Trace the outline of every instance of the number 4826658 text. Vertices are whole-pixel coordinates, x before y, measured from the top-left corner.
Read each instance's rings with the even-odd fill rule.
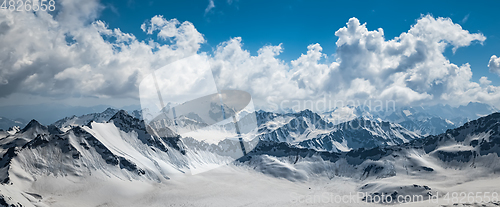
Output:
[[[3,1],[0,6],[0,9],[3,9],[11,11],[54,11],[55,9],[55,0],[3,0]]]

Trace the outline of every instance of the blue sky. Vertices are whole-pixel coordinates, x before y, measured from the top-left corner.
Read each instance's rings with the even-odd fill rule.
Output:
[[[392,1],[299,1],[295,0],[255,1],[240,0],[228,1],[214,0],[214,7],[209,12],[205,13],[209,4],[208,0],[182,1],[138,1],[130,0],[126,3],[119,0],[112,1],[106,0],[101,3],[106,7],[102,12],[100,18],[108,24],[110,28],[120,28],[123,32],[132,33],[139,39],[156,38],[143,32],[139,27],[143,22],[155,15],[162,15],[166,19],[175,18],[182,22],[187,21],[192,22],[198,31],[203,35],[207,41],[200,50],[210,52],[220,43],[226,41],[233,37],[242,37],[244,47],[253,55],[257,54],[258,49],[266,45],[277,45],[281,43],[284,49],[279,58],[288,61],[296,59],[303,53],[307,53],[307,46],[314,43],[319,43],[323,48],[323,53],[328,54],[331,62],[336,50],[335,42],[339,39],[333,34],[340,28],[344,27],[349,18],[354,17],[358,18],[362,24],[366,22],[368,30],[384,29],[384,33],[387,40],[398,36],[403,32],[407,32],[421,15],[431,14],[435,17],[448,17],[470,32],[481,32],[487,38],[483,45],[478,43],[458,49],[454,55],[449,47],[444,55],[452,62],[458,65],[470,62],[473,73],[473,81],[478,81],[480,77],[485,76],[495,85],[499,85],[500,79],[498,75],[489,73],[487,65],[491,56],[500,52],[500,28],[497,21],[500,17],[500,1],[421,1],[410,2]]]

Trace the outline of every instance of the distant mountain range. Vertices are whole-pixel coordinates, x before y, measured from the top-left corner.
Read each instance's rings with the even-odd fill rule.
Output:
[[[298,113],[278,114],[260,111],[256,112],[257,120],[259,120],[258,138],[263,141],[280,142],[284,142],[307,148],[323,151],[329,151],[333,152],[348,151],[352,149],[399,144],[415,139],[420,138],[420,134],[407,130],[400,125],[382,121],[368,119],[361,117],[336,125],[323,119],[321,116],[309,110],[305,110]]]
[[[307,110],[299,112],[282,114],[278,113],[258,111],[248,115],[257,117],[258,129],[256,133],[260,141],[284,142],[301,147],[322,151],[338,152],[361,148],[368,148],[378,146],[385,146],[401,144],[421,137],[443,133],[447,130],[458,127],[469,120],[497,111],[494,107],[477,103],[471,103],[466,106],[455,108],[446,105],[429,107],[407,107],[384,111],[373,111],[360,107],[347,107],[320,114]],[[56,121],[53,125],[62,131],[66,131],[76,126],[88,126],[91,122],[105,123],[120,110],[108,108],[102,112],[68,117]],[[182,123],[182,127],[196,129],[207,125],[187,117],[179,117],[177,123]],[[21,120],[13,121],[2,117],[0,123],[5,131],[13,126],[23,127],[25,122]],[[142,119],[142,113],[137,110],[128,112],[135,118]],[[345,122],[338,123],[340,119]]]
[[[12,127],[18,126],[19,127],[24,127],[26,125],[26,121],[22,119],[20,119],[12,120],[5,117],[0,117],[0,130],[7,130]]]
[[[28,120],[35,119],[44,125],[48,125],[53,123],[56,121],[66,117],[75,115],[79,116],[91,113],[100,113],[108,108],[112,107],[108,105],[99,105],[87,107],[88,106],[72,106],[64,104],[56,104],[46,104],[24,105],[0,106],[0,116],[8,118],[12,120],[22,119],[22,120]],[[132,112],[132,111],[140,109],[140,105],[133,105],[122,107],[121,109]],[[2,127],[0,129],[7,130],[10,126]],[[23,122],[27,125],[27,121]]]
[[[245,116],[255,115],[259,121],[255,139],[244,143],[247,152],[243,155],[239,140],[227,139],[217,143],[209,143],[170,132],[168,136],[155,136],[148,133],[148,125],[138,118],[122,110],[107,109],[103,112],[65,118],[46,127],[33,119],[23,128],[0,132],[0,191],[3,193],[0,202],[15,206],[32,206],[39,201],[43,192],[25,193],[26,183],[35,183],[39,177],[48,176],[97,177],[104,180],[114,177],[126,180],[138,180],[142,182],[166,182],[173,177],[184,174],[195,174],[218,166],[230,164],[248,166],[254,170],[271,176],[284,178],[292,181],[308,179],[317,176],[335,177],[340,176],[363,181],[358,190],[372,194],[399,194],[407,192],[422,195],[432,195],[444,190],[442,186],[421,185],[415,184],[432,176],[445,178],[453,175],[456,170],[488,176],[500,171],[500,137],[500,113],[494,113],[466,123],[459,127],[437,135],[424,136],[405,128],[401,124],[382,121],[396,116],[366,115],[335,125],[310,110],[293,113],[281,114],[259,111]],[[403,109],[405,121],[429,120],[414,109]],[[384,182],[398,178],[401,182]]]
[[[52,125],[54,125],[62,130],[66,130],[74,126],[83,126],[87,125],[92,122],[101,123],[103,123],[109,121],[116,113],[120,111],[120,110],[112,108],[108,108],[102,112],[98,113],[84,114],[86,115],[67,117],[57,121]],[[133,117],[140,119],[142,119],[142,115],[139,110],[135,110],[130,113]]]
[[[409,130],[415,132],[424,136],[429,135],[434,135],[442,133],[449,129],[461,126],[468,121],[499,111],[499,110],[492,106],[480,103],[472,103],[472,102],[465,106],[453,107],[446,105],[441,105],[413,107],[406,107],[394,108],[388,107],[383,110],[376,110],[365,107],[345,107],[322,113],[322,117],[330,122],[339,123],[361,117],[365,119],[391,122],[392,123],[397,123]]]

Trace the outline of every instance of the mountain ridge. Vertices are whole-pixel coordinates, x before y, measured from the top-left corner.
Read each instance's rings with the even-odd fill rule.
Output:
[[[142,182],[166,182],[177,175],[198,170],[211,165],[217,166],[230,164],[252,169],[265,175],[286,179],[292,181],[304,181],[321,175],[328,178],[341,177],[357,180],[360,184],[358,190],[373,195],[382,193],[389,194],[400,194],[405,192],[400,189],[410,189],[414,192],[422,195],[435,194],[444,190],[441,186],[418,184],[429,176],[448,177],[453,168],[481,176],[487,176],[500,171],[499,157],[500,149],[500,113],[494,113],[466,123],[460,127],[448,130],[444,133],[410,140],[392,145],[383,145],[372,147],[360,147],[344,152],[326,151],[303,147],[287,142],[278,142],[260,139],[252,150],[234,162],[226,151],[228,146],[239,146],[239,142],[224,141],[216,145],[178,136],[170,137],[158,137],[149,135],[143,121],[131,116],[127,112],[122,110],[113,115],[106,123],[91,122],[83,126],[74,126],[65,131],[54,131],[55,125],[45,126],[33,120],[24,128],[14,134],[4,135],[0,140],[1,149],[0,172],[2,182],[1,189],[9,188],[11,193],[5,196],[19,198],[20,200],[3,199],[10,204],[18,202],[23,205],[31,204],[22,200],[21,193],[26,198],[38,200],[22,193],[24,188],[22,183],[31,183],[44,176],[57,176],[98,177],[105,180],[111,177],[127,180],[138,180]],[[397,128],[402,126],[393,123],[368,121],[356,123],[368,130]],[[293,119],[298,117],[305,122],[317,116],[305,110],[302,114],[289,114]],[[381,181],[397,179],[402,176],[408,177],[409,181],[402,181],[391,185]],[[356,119],[337,129],[342,130],[355,127]],[[269,120],[281,119],[281,117],[270,114]],[[260,124],[265,126],[268,122],[264,121]],[[411,180],[420,179],[417,184]]]

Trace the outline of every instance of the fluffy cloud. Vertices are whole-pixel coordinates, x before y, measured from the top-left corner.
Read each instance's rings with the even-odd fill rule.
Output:
[[[492,81],[488,80],[488,78],[484,76],[482,77],[481,77],[479,81],[481,85],[485,86],[489,86],[488,85],[492,83],[490,82]]]
[[[479,101],[493,103],[498,99],[498,87],[490,86],[486,79],[479,84],[471,81],[472,73],[469,63],[459,66],[452,63],[443,55],[446,47],[452,47],[454,52],[461,47],[467,46],[475,42],[482,43],[486,38],[481,34],[471,34],[447,18],[436,18],[429,15],[420,18],[410,30],[391,40],[385,40],[383,29],[370,31],[355,18],[351,18],[345,27],[339,29],[335,34],[339,38],[337,42],[336,60],[329,64],[319,63],[327,55],[322,53],[322,47],[318,44],[309,45],[307,53],[288,64],[275,58],[281,51],[281,45],[263,47],[257,56],[250,56],[248,52],[241,49],[241,39],[236,38],[219,45],[214,57],[215,74],[220,87],[237,88],[250,91],[261,100],[266,99],[279,105],[285,100],[319,100],[326,96],[331,100],[394,100],[400,105],[447,103],[454,105],[466,104],[470,101]]]
[[[192,23],[155,16],[141,25],[142,31],[157,38],[139,42],[132,34],[123,33],[120,29],[109,29],[105,22],[96,19],[102,7],[97,1],[81,1],[61,0],[61,10],[55,15],[40,11],[36,13],[0,11],[0,98],[16,93],[30,94],[54,97],[80,96],[122,98],[138,98],[138,87],[142,79],[153,71],[176,60],[193,55],[200,56],[198,64],[211,66],[218,89],[240,89],[251,93],[258,108],[268,109],[293,106],[292,100],[318,101],[326,97],[330,100],[394,100],[401,105],[447,103],[454,105],[476,101],[494,104],[500,103],[500,88],[491,85],[485,76],[478,83],[471,81],[472,72],[469,64],[457,65],[449,61],[443,54],[447,46],[455,50],[476,43],[481,43],[486,39],[482,34],[469,32],[447,18],[435,18],[429,15],[423,16],[406,32],[393,39],[385,40],[383,28],[371,32],[356,18],[349,19],[346,26],[334,33],[338,38],[334,62],[326,63],[327,54],[322,53],[322,46],[318,44],[309,45],[306,52],[294,61],[286,62],[276,57],[283,51],[282,45],[269,45],[261,48],[255,56],[242,48],[242,38],[236,37],[219,44],[211,55],[198,51],[205,40]],[[499,72],[499,58],[492,56],[489,66],[491,71]]]
[[[498,57],[495,55],[493,55],[490,59],[488,66],[489,67],[489,71],[492,73],[498,74],[500,77],[500,57]]]
[[[122,32],[118,29],[109,29],[105,23],[94,19],[101,7],[96,1],[79,1],[61,0],[61,11],[54,16],[46,12],[40,11],[36,13],[28,12],[12,12],[5,10],[0,10],[0,24],[3,28],[0,37],[0,85],[0,98],[16,92],[48,96],[76,96],[111,97],[137,97],[137,87],[143,75],[148,73],[152,69],[158,68],[173,61],[196,53],[204,40],[203,36],[188,22],[181,23],[175,19],[167,21],[160,16],[156,16],[142,26],[150,34],[157,32],[157,37],[165,43],[138,41],[133,35]]]

